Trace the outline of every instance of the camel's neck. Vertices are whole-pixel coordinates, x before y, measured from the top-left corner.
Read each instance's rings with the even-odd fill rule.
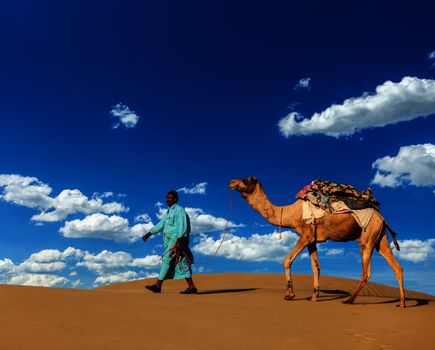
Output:
[[[253,193],[247,195],[246,199],[251,207],[258,211],[267,221],[273,225],[287,227],[294,227],[293,217],[296,217],[292,213],[293,209],[293,205],[279,206],[273,205],[267,197],[262,186],[259,183]]]

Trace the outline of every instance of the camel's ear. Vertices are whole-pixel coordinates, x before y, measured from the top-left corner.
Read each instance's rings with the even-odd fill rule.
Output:
[[[258,181],[254,176],[250,176],[248,179],[249,183],[254,184],[258,182]]]

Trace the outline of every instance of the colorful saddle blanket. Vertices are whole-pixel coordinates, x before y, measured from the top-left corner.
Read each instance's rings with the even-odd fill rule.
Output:
[[[358,209],[372,208],[378,211],[381,203],[377,202],[370,188],[367,189],[361,192],[357,190],[354,186],[347,184],[342,184],[316,179],[310,184],[301,189],[295,197],[303,200],[307,200],[319,207],[326,210],[331,210],[331,203],[343,201],[349,209],[360,210]]]

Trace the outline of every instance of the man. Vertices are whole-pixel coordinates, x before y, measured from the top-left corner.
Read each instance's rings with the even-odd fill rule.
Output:
[[[179,293],[182,294],[197,294],[197,289],[192,279],[191,263],[193,262],[193,256],[188,246],[189,242],[190,224],[184,208],[178,205],[178,193],[175,191],[169,191],[166,197],[166,201],[168,208],[161,220],[146,234],[141,238],[145,241],[151,236],[163,231],[163,238],[165,251],[162,258],[162,263],[158,279],[155,284],[146,286],[146,288],[155,293],[160,293],[163,281],[169,279],[178,279],[185,278],[188,285],[187,289]]]

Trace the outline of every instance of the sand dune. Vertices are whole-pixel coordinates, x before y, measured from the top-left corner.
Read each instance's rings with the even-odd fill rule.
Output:
[[[90,290],[43,288],[0,285],[0,349],[216,349],[310,349],[431,349],[435,341],[435,297],[426,294],[407,291],[407,309],[398,308],[398,289],[370,282],[362,291],[354,306],[341,303],[357,283],[353,280],[322,276],[320,301],[316,303],[307,301],[312,289],[312,279],[310,275],[294,275],[296,299],[292,301],[283,301],[285,282],[282,274],[218,274],[213,275],[194,275],[200,295],[179,295],[179,291],[185,288],[185,281],[170,281],[165,284],[161,294],[154,294],[144,289],[144,285],[153,282],[149,280],[133,281]]]

